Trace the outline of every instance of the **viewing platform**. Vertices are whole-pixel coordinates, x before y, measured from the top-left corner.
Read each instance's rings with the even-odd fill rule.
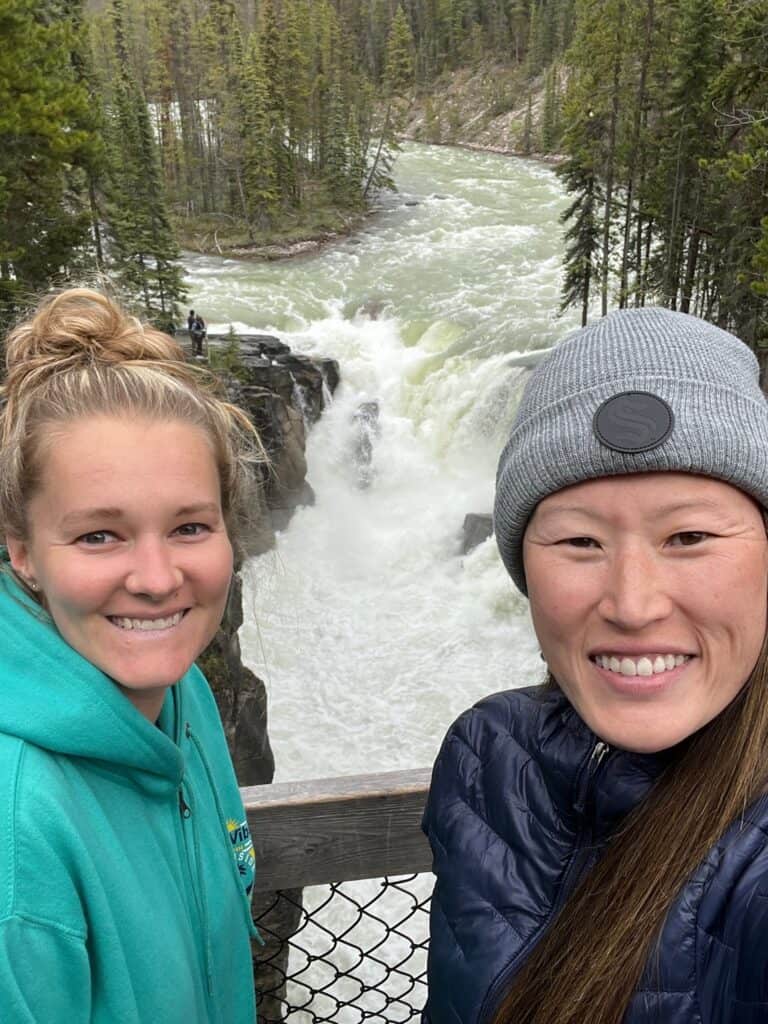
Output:
[[[253,944],[259,1021],[266,1024],[331,1021],[337,1024],[355,1024],[359,1021],[402,1022],[418,1020],[426,998],[426,959],[429,902],[432,888],[431,851],[420,826],[431,774],[429,768],[240,788],[255,849],[256,875],[253,905],[254,920],[266,945]]]

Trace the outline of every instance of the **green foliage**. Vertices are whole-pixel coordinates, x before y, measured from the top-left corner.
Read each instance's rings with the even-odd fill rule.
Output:
[[[156,136],[153,131],[147,102],[139,86],[123,65],[119,65],[111,102],[104,110],[107,168],[103,183],[110,254],[110,269],[122,289],[141,304],[146,317],[163,327],[177,318],[178,304],[186,298],[179,261],[180,255],[169,220]],[[125,25],[122,0],[113,0],[112,14],[116,54],[124,49]]]
[[[241,340],[231,324],[227,332],[225,345],[221,348],[209,345],[209,363],[212,369],[223,370],[238,377],[243,376],[243,367],[241,357]]]
[[[514,124],[525,151],[563,152],[567,196],[564,301],[588,312],[598,293],[603,307],[658,302],[713,318],[756,344],[766,337],[768,290],[768,75],[768,0],[331,0],[102,0],[82,23],[81,0],[4,0],[0,19],[0,319],[7,319],[28,293],[97,268],[111,274],[157,320],[166,324],[183,294],[178,249],[170,225],[203,225],[255,243],[296,233],[299,223],[340,223],[363,207],[377,189],[391,187],[397,139],[414,96],[435,87],[440,73],[463,64],[496,67],[483,98],[491,117],[518,109]],[[459,100],[439,96],[425,102],[425,136],[435,141],[457,138],[464,117]]]
[[[396,95],[405,93],[413,84],[414,74],[414,42],[408,18],[402,6],[398,6],[392,22],[387,40],[384,76],[388,95]]]
[[[96,261],[89,242],[90,215],[87,194],[87,179],[98,167],[101,154],[77,47],[76,30],[77,6],[58,12],[32,0],[6,0],[0,7],[0,172],[0,325],[7,325],[30,296],[77,270],[86,269]]]
[[[433,143],[440,143],[442,140],[442,133],[439,115],[430,96],[426,98],[425,105],[425,133],[426,141]]]
[[[533,130],[532,101],[532,96],[530,91],[527,96],[526,112],[523,129],[523,138],[522,143],[524,155],[528,155],[532,152],[533,146],[532,140]]]
[[[548,153],[556,152],[560,137],[560,102],[558,68],[555,63],[547,69],[545,80],[545,92],[541,131],[541,147],[543,152]]]
[[[768,336],[768,78],[765,74],[765,55],[768,51],[768,0],[729,5],[720,0],[647,0],[633,5],[621,0],[577,0],[575,37],[567,56],[570,78],[564,113],[564,147],[569,159],[563,171],[573,201],[565,216],[568,226],[564,306],[579,304],[585,317],[598,280],[605,313],[609,294],[621,305],[654,301],[714,320],[757,346]]]
[[[261,41],[254,33],[250,39],[246,55],[241,63],[238,87],[241,124],[239,139],[242,150],[242,176],[241,183],[245,216],[252,238],[254,230],[264,231],[270,227],[278,211],[281,195],[278,177],[279,164],[276,149],[278,144],[275,139],[274,126],[277,116],[271,96]]]

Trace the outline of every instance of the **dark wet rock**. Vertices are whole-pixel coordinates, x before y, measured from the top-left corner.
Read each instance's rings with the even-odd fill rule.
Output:
[[[478,514],[470,513],[465,516],[462,531],[462,554],[467,554],[486,540],[493,532],[492,516],[488,514]]]
[[[340,380],[338,363],[330,359],[314,359],[295,353],[278,339],[268,335],[240,336],[236,364],[229,370],[215,370],[223,380],[229,400],[246,411],[258,430],[269,461],[262,469],[262,484],[259,508],[253,509],[253,529],[246,541],[247,552],[252,555],[267,551],[274,543],[275,531],[285,529],[296,507],[314,503],[314,493],[306,477],[305,443],[307,430],[320,417],[329,394],[333,394]],[[243,622],[242,579],[235,573],[223,621],[213,640],[197,660],[214,692],[239,784],[245,786],[271,783],[274,773],[274,759],[268,736],[266,687],[242,662],[238,631]],[[270,893],[256,893],[252,911],[267,945],[252,944],[260,1022],[281,1021],[288,961],[286,939],[295,932],[301,918],[302,890],[288,892],[289,900]],[[232,342],[228,336],[208,337],[210,350],[226,350]]]
[[[274,336],[258,334],[254,335],[239,335],[240,349],[242,354],[254,354],[273,358],[278,355],[290,353],[290,347]]]
[[[373,480],[373,475],[372,463],[375,440],[380,436],[380,406],[378,401],[374,400],[360,403],[352,417],[352,460],[356,470],[358,487],[362,489],[369,487]]]
[[[412,207],[420,205],[418,200],[406,200],[404,203],[405,206]]]
[[[377,297],[371,297],[361,304],[357,311],[358,315],[367,317],[372,320],[378,320],[385,307],[385,300]]]
[[[274,772],[274,760],[267,732],[267,702],[265,684],[242,664],[240,645],[237,632],[243,622],[242,601],[242,582],[239,574],[234,574],[224,618],[214,639],[197,661],[213,689],[239,784],[244,785],[257,785],[271,782]]]
[[[334,394],[340,382],[340,371],[338,362],[330,358],[325,357],[317,359],[317,362],[320,367],[326,386],[332,396]]]
[[[314,493],[306,479],[307,467],[304,453],[307,429],[319,420],[329,396],[333,395],[340,382],[339,364],[331,358],[314,358],[292,351],[288,345],[272,335],[254,333],[237,335],[236,365],[231,371],[217,370],[225,382],[230,400],[245,409],[258,429],[269,463],[262,473],[264,508],[254,510],[254,532],[248,543],[249,553],[260,553],[274,544],[274,530],[285,529],[293,509],[314,502]],[[208,335],[210,352],[226,352],[232,340],[228,335]]]

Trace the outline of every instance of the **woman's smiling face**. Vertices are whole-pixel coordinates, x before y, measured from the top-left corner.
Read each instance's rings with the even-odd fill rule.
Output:
[[[166,688],[179,680],[215,635],[223,614],[232,572],[232,550],[222,515],[219,476],[210,443],[201,428],[179,421],[92,417],[59,427],[48,437],[39,486],[27,508],[28,538],[6,538],[12,565],[23,577],[36,581],[59,632],[76,651],[112,678],[139,710],[153,721],[159,714]]]
[[[765,636],[768,599],[768,541],[761,509],[749,496],[720,480],[680,473],[651,473],[597,479],[569,487],[542,500],[531,519],[524,538],[524,563],[534,627],[549,669],[587,725],[601,738],[618,747],[638,752],[653,752],[673,746],[715,718],[741,690],[755,664]]]

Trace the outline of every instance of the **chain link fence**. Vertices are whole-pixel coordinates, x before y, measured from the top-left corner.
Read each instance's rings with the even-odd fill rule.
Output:
[[[397,1024],[418,1020],[426,998],[426,959],[429,905],[434,878],[425,873],[307,887],[261,895],[253,917],[266,945],[254,946],[259,1024],[319,1024],[326,1021],[335,1024]]]

